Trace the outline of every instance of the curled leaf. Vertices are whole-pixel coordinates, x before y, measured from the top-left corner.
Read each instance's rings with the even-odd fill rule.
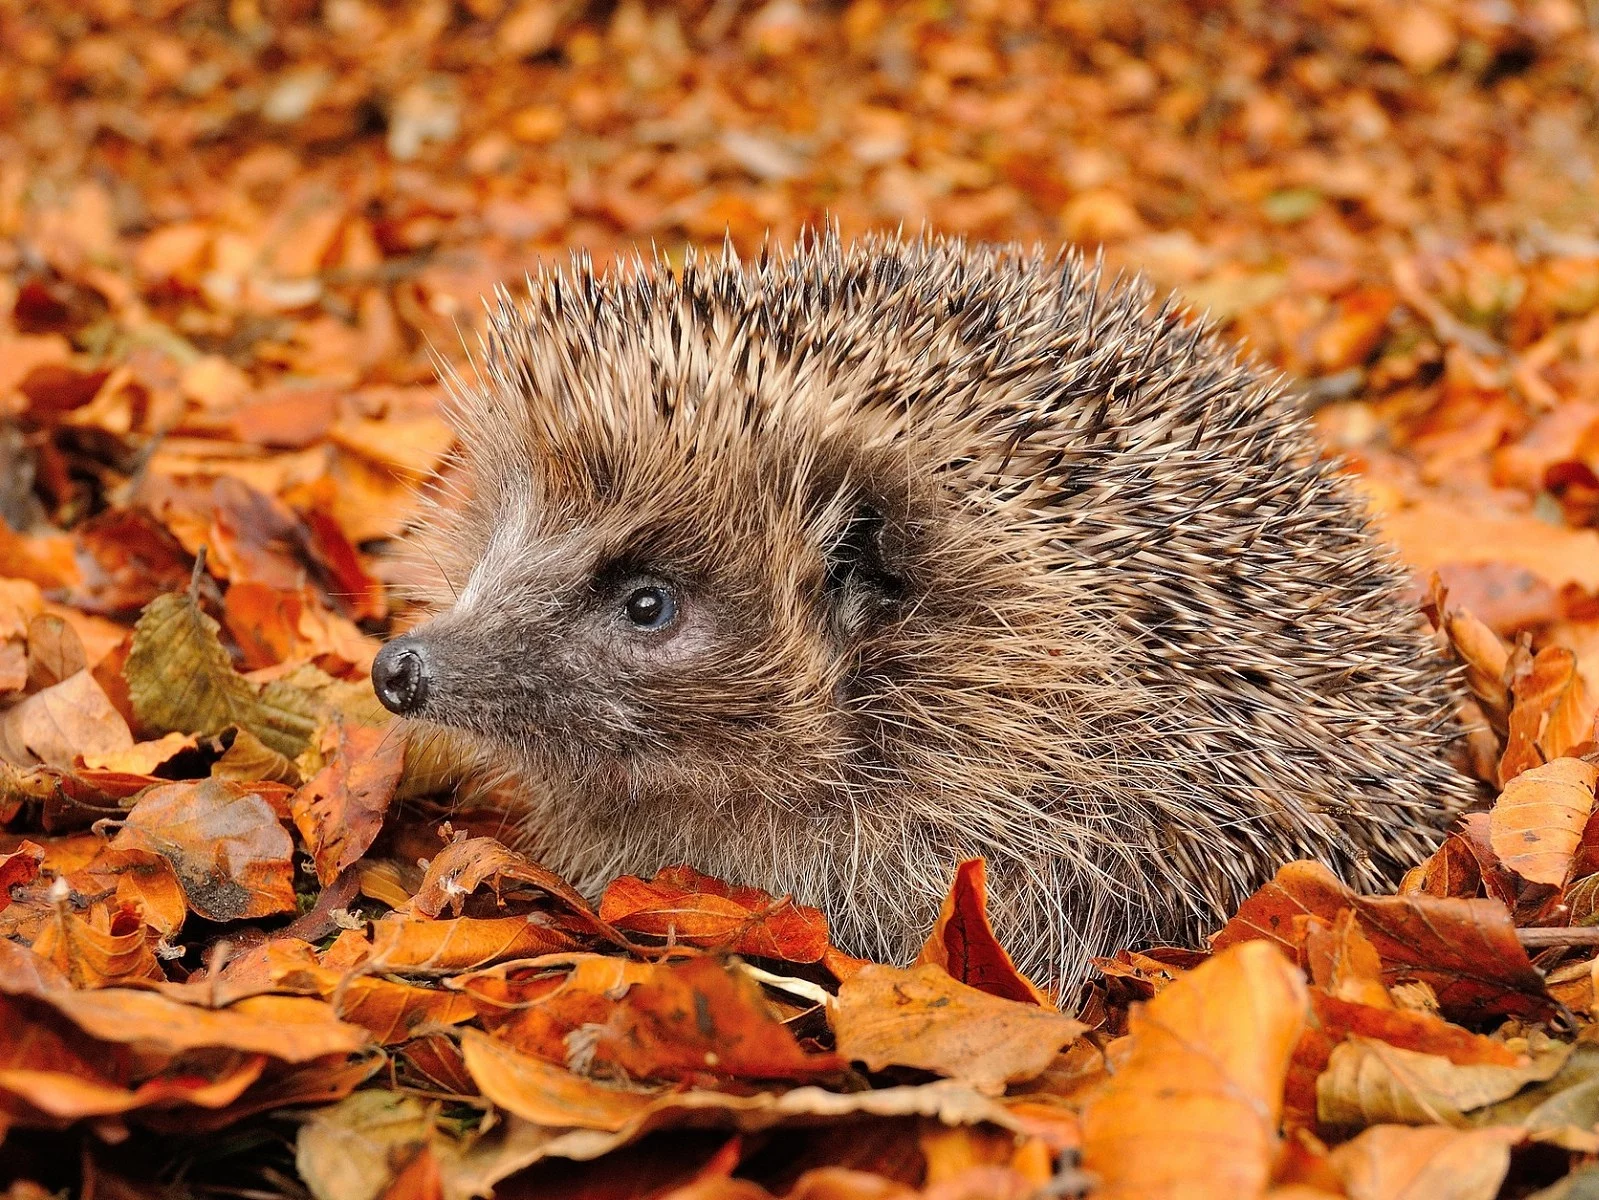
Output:
[[[1549,763],[1526,770],[1509,781],[1489,817],[1491,844],[1502,863],[1527,881],[1557,886],[1564,882],[1594,806],[1596,782],[1599,778],[1599,768],[1577,758],[1557,758]]]

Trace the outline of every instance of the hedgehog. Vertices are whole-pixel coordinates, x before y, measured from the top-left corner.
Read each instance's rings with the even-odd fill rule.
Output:
[[[841,949],[891,963],[915,958],[959,860],[986,858],[992,923],[1020,968],[1066,992],[1098,956],[1149,943],[1195,944],[1287,860],[1317,858],[1355,886],[1381,888],[1426,854],[1475,791],[1455,765],[1461,686],[1421,622],[1403,572],[1284,385],[1139,279],[1110,280],[1083,255],[881,235],[847,244],[829,230],[746,265],[734,252],[594,269],[583,255],[493,299],[474,379],[446,372],[462,487],[428,519],[422,543],[450,587],[427,620],[383,647],[372,669],[377,696],[394,713],[463,732],[518,775],[527,848],[591,894],[611,878],[681,864],[822,908]]]

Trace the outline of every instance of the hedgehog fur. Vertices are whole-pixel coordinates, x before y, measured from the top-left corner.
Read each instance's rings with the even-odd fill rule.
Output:
[[[1149,941],[1193,942],[1289,859],[1317,858],[1360,887],[1391,884],[1474,794],[1450,760],[1460,688],[1421,625],[1398,566],[1277,382],[1139,282],[1107,284],[1081,257],[880,236],[846,246],[831,232],[746,266],[729,250],[718,259],[540,272],[525,298],[497,297],[476,379],[451,381],[465,488],[431,519],[424,546],[459,591],[380,656],[373,678],[395,711],[471,733],[524,778],[530,849],[586,889],[678,862],[823,907],[843,949],[899,962],[916,955],[959,859],[987,857],[993,924],[1023,969],[1069,988],[1092,957]]]

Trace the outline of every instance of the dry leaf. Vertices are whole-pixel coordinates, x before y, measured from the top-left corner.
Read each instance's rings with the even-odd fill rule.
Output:
[[[1594,806],[1594,788],[1599,779],[1599,768],[1578,759],[1558,758],[1548,763],[1525,770],[1508,783],[1490,813],[1490,834],[1494,851],[1505,866],[1530,882],[1557,886],[1564,882]]]
[[[40,763],[61,767],[71,766],[80,754],[108,754],[126,750],[134,744],[128,725],[90,673],[82,669],[65,680],[29,696],[0,715],[0,757],[22,766]]]
[[[937,964],[962,983],[1007,999],[1035,1003],[1053,1009],[1055,1003],[1018,970],[992,929],[987,912],[986,863],[980,858],[960,862],[933,929],[916,962]]]
[[[1571,1047],[1558,1043],[1517,1064],[1480,1063],[1460,1064],[1441,1056],[1404,1049],[1373,1039],[1353,1036],[1333,1049],[1328,1066],[1317,1082],[1318,1117],[1327,1126],[1356,1127],[1388,1123],[1460,1125],[1463,1114],[1515,1094],[1528,1083],[1550,1079],[1566,1061]]]
[[[148,605],[136,623],[132,650],[124,669],[133,705],[143,725],[159,733],[217,734],[232,724],[248,730],[273,750],[291,757],[301,752],[314,727],[314,722],[298,711],[272,704],[270,694],[261,694],[235,670],[218,639],[219,626],[185,594],[160,596]]]
[[[1595,711],[1571,651],[1552,646],[1540,651],[1526,671],[1517,675],[1510,685],[1515,700],[1509,718],[1505,749],[1498,768],[1501,785],[1507,785],[1525,771],[1566,754],[1592,737]]]
[[[159,854],[173,864],[192,910],[213,921],[246,920],[294,910],[292,841],[269,804],[258,793],[238,784],[206,780],[152,788],[136,804],[112,844],[119,848],[139,848]]]
[[[314,859],[319,879],[325,887],[364,854],[381,829],[383,817],[396,791],[404,764],[408,736],[397,722],[378,728],[338,720],[324,731],[320,750],[327,764],[296,793],[290,805],[294,820]]]
[[[1350,1200],[1494,1200],[1510,1164],[1510,1148],[1522,1139],[1518,1130],[1495,1129],[1464,1131],[1438,1127],[1416,1129],[1390,1125],[1371,1128],[1332,1152],[1330,1163],[1342,1180]]]
[[[648,881],[625,875],[608,884],[599,906],[600,917],[623,931],[666,937],[676,942],[801,963],[820,961],[828,946],[826,920],[818,909],[797,905],[789,898],[779,900],[756,888],[730,886],[685,866],[665,868]]]
[[[1085,1025],[1032,1003],[1001,999],[952,979],[941,967],[925,964],[908,970],[876,965],[868,966],[841,985],[834,1021],[839,1053],[876,1071],[892,1065],[920,1068],[968,1083],[981,1092],[999,1095],[1008,1083],[1031,1079],[1043,1071],[1062,1048],[1086,1030]]]
[[[1115,1073],[1083,1112],[1083,1167],[1099,1175],[1104,1198],[1156,1195],[1231,1198],[1263,1193],[1275,1151],[1282,1092],[1290,1058],[1307,1018],[1307,994],[1301,975],[1274,947],[1257,941],[1233,946],[1176,982],[1132,1014],[1129,1042]]]

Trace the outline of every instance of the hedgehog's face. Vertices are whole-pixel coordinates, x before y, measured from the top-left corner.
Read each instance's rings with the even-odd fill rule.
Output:
[[[632,789],[687,774],[765,789],[774,771],[815,779],[818,762],[837,759],[848,732],[849,683],[861,666],[861,641],[897,609],[905,584],[895,565],[896,525],[858,492],[834,486],[775,489],[753,469],[743,481],[700,470],[636,480],[603,471],[604,487],[589,474],[582,489],[542,480],[536,488],[503,490],[460,521],[461,537],[483,529],[480,545],[456,547],[466,571],[452,604],[425,625],[384,647],[372,669],[377,695],[392,711],[472,731],[541,769],[597,780],[608,775]]]

